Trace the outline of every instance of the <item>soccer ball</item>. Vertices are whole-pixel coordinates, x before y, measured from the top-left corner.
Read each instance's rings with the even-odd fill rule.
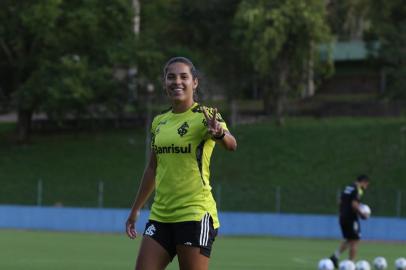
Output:
[[[356,265],[356,270],[370,270],[370,265],[367,261],[363,260],[361,260],[357,262]]]
[[[376,257],[373,262],[374,269],[377,270],[383,270],[387,268],[387,262],[385,258],[383,257]]]
[[[348,260],[343,260],[345,261],[340,262],[339,266],[339,270],[355,270],[355,265],[352,261]]]
[[[365,204],[360,204],[359,209],[362,214],[366,216],[366,218],[369,218],[371,214],[371,210],[369,206]]]
[[[396,270],[406,270],[406,259],[404,258],[398,258],[395,262],[395,266]]]
[[[325,258],[325,259],[320,260],[318,264],[318,270],[333,270],[334,268],[333,262],[329,259]]]

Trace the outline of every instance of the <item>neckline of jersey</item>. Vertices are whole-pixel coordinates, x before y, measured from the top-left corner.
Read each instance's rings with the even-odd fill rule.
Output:
[[[200,105],[196,102],[194,102],[192,106],[184,112],[180,113],[175,113],[171,110],[170,112],[172,116],[174,116],[178,117],[183,116],[192,111],[192,108],[193,110],[196,106]]]

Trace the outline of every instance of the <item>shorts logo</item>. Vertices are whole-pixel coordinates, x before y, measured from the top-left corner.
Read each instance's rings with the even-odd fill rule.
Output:
[[[156,229],[154,225],[152,223],[145,231],[145,235],[152,236],[155,234]]]
[[[192,246],[192,243],[190,242],[185,242],[184,245],[191,246]]]
[[[182,137],[188,132],[188,130],[189,126],[187,122],[184,122],[178,129],[178,131],[177,129],[179,135]]]

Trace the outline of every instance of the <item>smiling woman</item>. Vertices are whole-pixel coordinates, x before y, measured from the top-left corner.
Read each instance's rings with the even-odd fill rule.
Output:
[[[149,219],[145,229],[135,269],[164,269],[177,254],[180,269],[198,270],[208,270],[209,259],[213,243],[217,234],[219,223],[215,201],[211,193],[209,165],[212,152],[216,142],[232,152],[236,149],[236,140],[229,131],[226,124],[216,109],[205,107],[195,102],[195,93],[198,86],[197,70],[189,59],[182,57],[176,57],[171,59],[165,64],[163,75],[163,84],[171,104],[171,108],[155,117],[152,122],[151,133],[152,139],[150,160],[145,170],[141,183],[126,224],[127,235],[132,239],[136,238],[135,224],[140,210],[155,188],[155,195]]]
[[[182,57],[176,57],[169,60],[164,69],[164,83],[168,96],[171,100],[173,107],[173,112],[182,112],[191,107],[197,96],[196,91],[198,84],[197,72],[192,62],[186,58]]]

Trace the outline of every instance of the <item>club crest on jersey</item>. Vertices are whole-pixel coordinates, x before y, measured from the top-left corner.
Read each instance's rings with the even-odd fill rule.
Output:
[[[187,122],[184,122],[177,130],[179,135],[182,137],[188,132],[188,130],[189,126]]]

